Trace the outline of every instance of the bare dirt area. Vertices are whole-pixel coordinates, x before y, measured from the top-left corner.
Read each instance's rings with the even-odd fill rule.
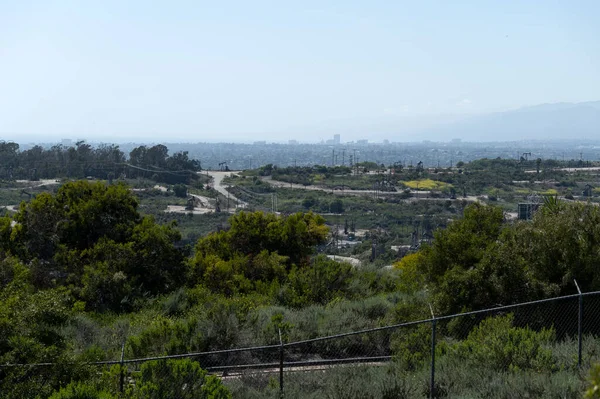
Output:
[[[43,179],[39,180],[16,180],[17,183],[26,185],[26,188],[33,188],[41,186],[56,185],[61,184],[61,182],[57,180],[53,179]]]
[[[136,191],[136,192],[152,190],[158,190],[162,192],[167,192],[168,190],[168,188],[164,186],[158,185],[156,185],[151,188],[133,188],[132,191]]]
[[[197,214],[205,214],[210,213],[215,211],[214,209],[210,208],[202,208],[196,207],[192,209],[188,209],[184,206],[176,205],[168,205],[166,210],[163,212],[170,213],[177,213],[190,214],[188,213]]]
[[[345,256],[331,255],[327,255],[327,258],[340,262],[343,262],[350,263],[352,266],[357,267],[361,266],[361,262],[359,259],[352,257]]]
[[[563,168],[553,169],[556,170],[563,171],[573,173],[573,172],[600,171],[600,167],[575,167],[571,168]],[[537,173],[537,170],[526,170],[525,173]]]

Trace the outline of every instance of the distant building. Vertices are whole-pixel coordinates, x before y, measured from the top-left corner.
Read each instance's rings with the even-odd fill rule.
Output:
[[[256,141],[252,144],[257,145],[266,145],[267,142],[265,141]]]
[[[62,146],[67,147],[71,147],[72,145],[72,140],[70,139],[62,139],[61,142]]]
[[[289,140],[288,143],[290,145],[298,145],[298,141],[296,140]]]
[[[340,143],[340,134],[334,134],[333,139],[333,144],[335,145],[339,145]]]
[[[368,145],[368,139],[360,139],[362,140],[357,140],[357,144],[362,145]]]
[[[390,143],[388,139],[384,139],[383,142],[384,145],[389,145]]]
[[[533,216],[533,215],[538,209],[540,205],[541,204],[535,203],[519,203],[518,206],[518,219],[521,220],[531,220]]]

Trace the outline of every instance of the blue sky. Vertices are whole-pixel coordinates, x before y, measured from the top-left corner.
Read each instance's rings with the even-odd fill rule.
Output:
[[[542,103],[600,100],[600,1],[531,1],[525,0],[481,1],[250,1],[51,1],[0,1],[0,138],[14,140],[20,137],[77,138],[112,140],[203,141],[251,141],[260,139],[316,141],[340,132],[347,139],[370,136],[369,122],[387,121],[406,129],[431,121],[442,121],[460,115],[503,110]]]

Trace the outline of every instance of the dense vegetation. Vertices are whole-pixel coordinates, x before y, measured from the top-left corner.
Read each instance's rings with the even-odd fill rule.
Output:
[[[397,265],[423,284],[434,288],[433,294],[437,309],[446,314],[554,296],[575,293],[574,279],[585,292],[600,290],[598,251],[600,247],[600,208],[584,204],[568,204],[549,198],[531,222],[506,224],[500,208],[476,204],[471,205],[465,209],[463,218],[453,223],[446,229],[436,231],[433,243],[414,255],[406,257]]]
[[[138,202],[133,193],[121,184],[109,185],[79,181],[65,184],[55,194],[43,193],[21,206],[13,218],[6,216],[0,220],[2,261],[1,351],[2,362],[11,364],[49,362],[63,364],[75,361],[111,359],[119,347],[113,344],[116,334],[127,340],[128,353],[135,356],[234,347],[242,344],[239,332],[215,329],[221,323],[228,330],[230,321],[255,331],[253,341],[265,340],[263,326],[253,326],[247,311],[261,305],[301,307],[314,303],[326,303],[338,296],[361,296],[368,287],[349,289],[350,281],[360,277],[350,266],[321,258],[311,258],[314,248],[326,240],[328,231],[322,218],[313,214],[298,214],[282,217],[260,213],[239,213],[231,218],[229,230],[211,234],[199,240],[192,257],[189,248],[177,246],[181,236],[174,225],[159,225],[153,219],[138,212]],[[23,379],[15,375],[21,369],[2,369],[3,393],[10,389],[21,393],[36,389],[49,393],[63,385],[65,375],[40,375],[39,379]],[[377,278],[374,274],[371,280],[375,285]]]
[[[116,396],[119,366],[102,370],[77,366],[86,362],[118,359],[124,342],[126,358],[205,351],[278,343],[280,330],[284,341],[289,342],[431,317],[429,305],[440,315],[574,293],[574,279],[584,291],[599,290],[600,209],[594,205],[568,202],[549,195],[531,222],[507,221],[502,208],[481,203],[468,204],[460,199],[404,202],[399,199],[348,198],[330,193],[299,193],[286,187],[276,189],[289,213],[239,212],[231,216],[224,228],[198,238],[193,244],[182,239],[181,228],[157,207],[156,218],[139,206],[154,194],[134,192],[123,183],[112,184],[74,181],[22,203],[14,215],[0,217],[0,364],[54,363],[56,368],[0,368],[1,397],[111,397]],[[550,311],[536,315],[536,325],[525,314],[513,313],[439,325],[440,393],[492,397],[468,370],[478,370],[480,377],[500,384],[499,374],[529,395],[580,395],[585,379],[575,371],[572,355],[574,325],[563,323]],[[293,356],[341,357],[391,355],[394,361],[383,369],[363,371],[378,386],[371,386],[353,370],[332,371],[330,380],[309,375],[297,378],[290,386],[290,394],[321,397],[407,397],[425,395],[426,363],[430,355],[429,324],[409,329],[316,344]],[[262,360],[215,355],[200,361],[149,362],[138,370],[127,370],[125,397],[186,397],[178,390],[192,378],[195,384],[188,392],[195,397],[275,397],[275,384],[257,378],[255,386],[227,382],[228,388],[201,369],[237,360]],[[377,254],[379,261],[356,267],[317,254],[337,238],[324,217],[310,211],[329,213],[343,222],[340,215],[360,215],[360,225],[377,225],[354,251],[378,252],[377,242],[384,241],[385,231],[417,219],[433,237],[396,263],[396,255],[383,250]],[[524,176],[512,163],[484,160],[466,165],[459,171],[398,170],[394,184],[431,180],[460,188],[460,179],[467,175],[473,184],[497,176],[497,184]],[[251,173],[230,180],[240,192],[257,198],[275,189]],[[361,179],[345,169],[307,168],[306,178]],[[156,152],[137,148],[129,163],[147,168]],[[595,324],[588,327],[587,367],[600,352],[593,338]],[[284,179],[296,172],[288,167],[278,177]],[[490,175],[488,162],[497,166],[498,173]],[[156,384],[156,380],[170,380],[173,384]],[[393,268],[379,267],[393,262]],[[161,168],[177,167],[158,163]],[[182,215],[181,224],[191,217]]]

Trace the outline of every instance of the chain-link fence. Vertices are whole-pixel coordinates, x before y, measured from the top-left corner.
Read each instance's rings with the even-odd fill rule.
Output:
[[[127,359],[123,345],[120,358],[112,361],[80,363],[16,364],[0,366],[0,398],[49,397],[52,391],[73,381],[85,381],[108,393],[159,392],[157,397],[204,397],[197,393],[210,386],[213,391],[222,383],[237,397],[260,398],[336,398],[493,397],[553,397],[570,398],[581,397],[589,368],[600,360],[600,291],[561,297],[446,316],[436,315],[433,311],[428,319],[294,342],[286,342],[286,334],[281,334],[269,345],[167,356]]]
[[[574,295],[445,316],[432,315],[430,319],[290,343],[281,343],[281,366],[277,369],[265,370],[255,378],[271,382],[271,389],[276,385],[280,397],[293,398],[319,397],[340,398],[358,397],[362,398],[465,397],[548,397],[579,398],[586,385],[589,368],[600,360],[600,317],[600,292]],[[230,385],[244,397],[261,397],[258,393],[249,394],[242,386],[245,382]],[[277,396],[269,389],[261,391],[262,397]]]

